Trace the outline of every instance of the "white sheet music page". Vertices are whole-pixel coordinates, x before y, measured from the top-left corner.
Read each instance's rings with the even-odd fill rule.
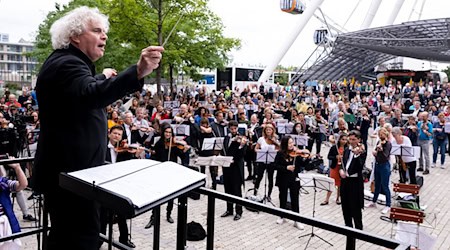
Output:
[[[140,208],[185,188],[192,184],[205,179],[205,175],[199,172],[195,171],[173,162],[168,161],[152,166],[148,168],[131,174],[113,181],[100,185],[101,187],[121,195],[129,198],[136,207]]]
[[[138,159],[134,159],[128,161],[105,165],[93,168],[72,172],[67,174],[77,178],[85,181],[92,184],[95,180],[96,185],[118,178],[127,174],[131,172],[137,171],[153,165],[159,164],[160,162],[152,160]]]

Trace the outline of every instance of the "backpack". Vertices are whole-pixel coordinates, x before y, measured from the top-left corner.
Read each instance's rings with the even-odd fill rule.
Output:
[[[189,241],[199,241],[203,240],[206,236],[206,232],[202,226],[202,225],[196,222],[193,221],[187,224],[187,238],[185,238]]]

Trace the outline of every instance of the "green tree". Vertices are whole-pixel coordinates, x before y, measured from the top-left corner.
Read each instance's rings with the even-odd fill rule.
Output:
[[[36,49],[32,54],[41,64],[52,51],[49,30],[54,21],[67,12],[79,6],[85,5],[98,8],[109,16],[110,28],[108,35],[107,49],[103,58],[96,63],[97,68],[112,67],[121,70],[129,65],[137,62],[141,49],[151,45],[163,44],[167,40],[163,57],[159,69],[151,76],[156,77],[158,88],[160,94],[160,84],[162,75],[173,79],[173,75],[183,72],[194,78],[198,78],[198,70],[202,68],[223,68],[228,62],[228,54],[232,49],[239,48],[240,40],[223,37],[223,25],[220,19],[207,8],[207,0],[91,0],[73,0],[66,6],[60,7],[59,5],[47,15],[47,19],[40,25],[36,42]]]

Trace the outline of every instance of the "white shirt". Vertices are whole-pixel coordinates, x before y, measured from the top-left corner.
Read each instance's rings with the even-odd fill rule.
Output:
[[[125,124],[124,123],[125,131],[127,136],[127,140],[128,144],[129,144],[133,143],[131,141],[131,129],[129,125]]]
[[[392,147],[393,146],[399,146],[412,147],[412,144],[410,140],[407,136],[402,135],[403,141],[403,143],[402,144],[398,144],[396,140],[391,140]],[[402,156],[402,160],[406,163],[412,162],[416,160],[416,158],[414,157],[406,156]]]
[[[347,161],[346,167],[346,171],[348,174],[348,170],[353,159],[358,157],[360,155],[354,155],[352,149],[353,149],[352,146],[349,146],[350,154],[349,152],[349,157]],[[356,173],[352,175],[347,176],[350,177],[358,177],[358,174]]]
[[[110,151],[111,159],[111,163],[116,163],[117,159],[117,152],[115,150],[113,145],[109,142],[108,144],[108,148]]]

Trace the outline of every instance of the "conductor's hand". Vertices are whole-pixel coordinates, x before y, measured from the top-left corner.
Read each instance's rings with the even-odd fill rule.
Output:
[[[287,167],[287,171],[288,170],[292,172],[295,170],[295,166],[293,165],[288,165]]]
[[[117,71],[115,69],[109,68],[105,68],[102,72],[102,74],[104,74],[107,80],[108,79],[112,77],[117,75]]]
[[[140,59],[139,60],[137,64],[137,69],[138,79],[141,79],[153,72],[156,68],[158,68],[162,57],[162,53],[164,50],[164,48],[160,46],[149,46],[141,51]]]

